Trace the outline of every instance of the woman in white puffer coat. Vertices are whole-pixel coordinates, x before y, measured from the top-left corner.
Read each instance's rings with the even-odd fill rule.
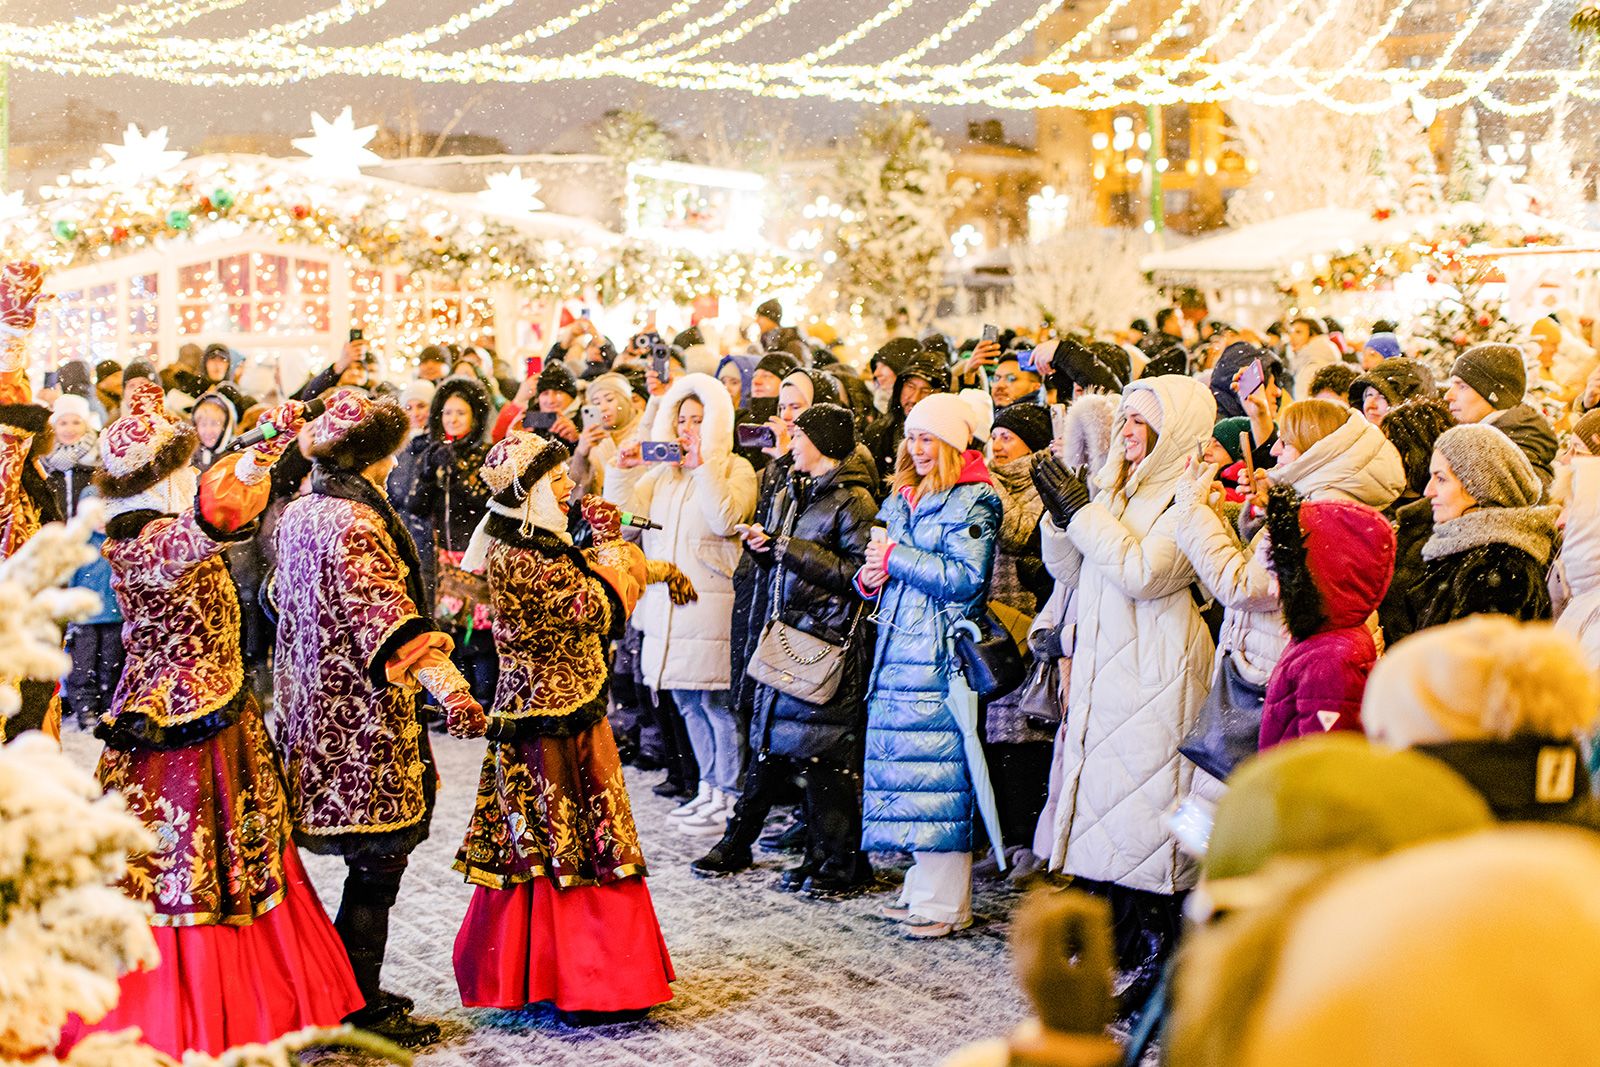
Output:
[[[674,380],[656,407],[649,441],[680,443],[683,457],[680,463],[642,463],[640,442],[625,445],[605,470],[604,496],[627,512],[647,516],[662,529],[645,531],[640,545],[648,559],[674,564],[686,575],[698,598],[687,603],[675,604],[665,583],[650,584],[634,609],[633,622],[643,633],[640,676],[653,691],[670,690],[687,728],[702,778],[695,814],[710,826],[730,815],[742,776],[747,737],[729,704],[730,630],[733,601],[732,578],[742,550],[735,525],[750,521],[757,501],[757,477],[749,462],[732,452],[734,413],[728,391],[709,374],[689,374]]]
[[[1046,538],[1063,528],[1081,558],[1067,715],[1061,739],[1064,772],[1056,805],[1051,865],[1111,899],[1121,966],[1139,975],[1127,996],[1138,1003],[1159,976],[1179,930],[1181,894],[1193,885],[1196,870],[1163,823],[1164,812],[1188,790],[1191,767],[1177,752],[1207,692],[1214,647],[1191,590],[1196,574],[1176,543],[1177,515],[1170,506],[1188,456],[1212,433],[1216,406],[1210,390],[1189,377],[1172,375],[1139,380],[1125,389],[1115,420],[1118,432],[1110,457],[1095,479],[1099,490],[1092,503],[1084,483],[1069,478],[1059,491],[1040,491],[1047,510]]]

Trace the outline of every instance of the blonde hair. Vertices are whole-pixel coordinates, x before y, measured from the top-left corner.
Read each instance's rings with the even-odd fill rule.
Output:
[[[1338,403],[1317,399],[1306,399],[1289,404],[1280,414],[1280,439],[1303,454],[1319,441],[1335,432],[1348,421],[1352,409]]]
[[[891,489],[895,494],[906,488],[912,489],[914,499],[953,488],[958,483],[963,466],[963,455],[961,451],[941,440],[936,441],[937,449],[935,464],[926,476],[917,475],[907,442],[904,438],[899,445]]]

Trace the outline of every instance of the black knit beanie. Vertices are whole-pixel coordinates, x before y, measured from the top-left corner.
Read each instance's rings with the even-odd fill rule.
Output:
[[[1452,365],[1450,374],[1468,385],[1497,410],[1508,410],[1521,402],[1526,388],[1526,374],[1521,349],[1513,345],[1500,343],[1482,343],[1467,348]]]
[[[994,414],[993,429],[1007,429],[1025,443],[1031,453],[1048,447],[1053,437],[1053,425],[1048,409],[1036,403],[1018,402],[998,409]]]
[[[575,377],[562,362],[552,361],[547,363],[537,378],[536,393],[552,390],[576,397],[579,391]]]
[[[798,361],[786,353],[778,352],[767,352],[756,365],[754,371],[766,371],[775,375],[781,379],[800,368]]]
[[[796,429],[800,430],[823,455],[835,460],[842,460],[852,452],[857,444],[853,417],[847,409],[832,403],[815,404],[800,413],[795,422]]]

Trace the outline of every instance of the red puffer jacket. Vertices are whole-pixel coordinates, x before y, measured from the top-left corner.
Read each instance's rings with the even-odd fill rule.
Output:
[[[1292,639],[1269,680],[1258,744],[1262,750],[1303,735],[1340,730],[1361,731],[1360,708],[1367,679],[1376,659],[1376,648],[1366,622],[1379,605],[1391,581],[1395,563],[1394,531],[1378,510],[1352,501],[1302,502],[1290,489],[1274,489],[1267,508],[1273,568],[1278,576],[1285,619]]]

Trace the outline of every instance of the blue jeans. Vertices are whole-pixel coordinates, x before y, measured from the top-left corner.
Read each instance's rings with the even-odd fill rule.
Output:
[[[746,729],[731,709],[729,690],[671,690],[672,697],[685,722],[691,745],[699,765],[702,780],[726,793],[735,795],[739,793],[747,750]]]

